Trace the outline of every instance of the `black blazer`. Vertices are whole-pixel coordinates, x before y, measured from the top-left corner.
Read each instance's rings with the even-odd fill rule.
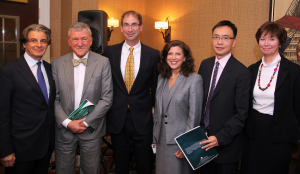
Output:
[[[242,132],[244,128],[245,122],[248,115],[249,97],[251,81],[251,75],[247,68],[232,56],[231,56],[223,70],[215,89],[210,105],[210,113],[209,136],[213,135],[217,138],[219,145],[216,149],[220,155],[214,161],[218,163],[226,163],[235,162],[241,159],[243,144],[243,136]],[[214,64],[215,56],[202,61],[198,73],[202,76],[203,80],[204,93],[203,110],[203,116],[210,86],[210,82]]]
[[[49,82],[50,88],[49,102],[48,106],[39,85],[23,56],[4,66],[0,70],[0,139],[0,159],[10,154],[15,153],[16,161],[22,162],[35,160],[44,157],[47,153],[49,149],[53,150],[54,146],[54,111],[55,89],[53,78],[52,79],[51,65],[44,61],[44,65]]]
[[[300,69],[299,65],[293,63],[281,55],[281,60],[278,75],[275,91],[274,113],[273,114],[274,118],[272,130],[272,137],[273,143],[282,143],[291,142],[300,138],[299,136],[300,120]],[[261,60],[248,67],[251,73],[253,81],[252,80],[251,95],[251,107],[252,109],[253,92],[254,86],[257,79],[258,70],[261,63]],[[255,128],[253,117],[249,117],[248,119],[246,128],[248,136],[253,138],[253,132],[252,132]]]
[[[140,68],[131,90],[129,94],[128,93],[122,75],[120,67],[122,46],[124,42],[122,43],[107,47],[103,55],[109,58],[111,66],[113,79],[113,103],[107,115],[107,128],[109,132],[116,134],[120,132],[124,125],[127,111],[128,105],[130,106],[130,111],[133,118],[133,125],[137,131],[141,134],[145,134],[152,130],[153,126],[152,109],[154,105],[158,74],[157,65],[160,59],[159,51],[149,47],[141,43],[141,51]]]

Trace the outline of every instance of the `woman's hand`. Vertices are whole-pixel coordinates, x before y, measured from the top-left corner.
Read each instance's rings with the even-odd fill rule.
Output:
[[[180,159],[184,158],[184,154],[179,150],[177,150],[175,154],[175,156],[178,158],[182,158]]]

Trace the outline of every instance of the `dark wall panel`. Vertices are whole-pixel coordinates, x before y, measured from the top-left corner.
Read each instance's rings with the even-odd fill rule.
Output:
[[[8,2],[4,0],[0,0],[0,14],[4,15],[8,15],[19,16],[20,18],[20,32],[22,32],[25,27],[29,25],[34,23],[38,23],[38,0],[28,0],[28,3]]]

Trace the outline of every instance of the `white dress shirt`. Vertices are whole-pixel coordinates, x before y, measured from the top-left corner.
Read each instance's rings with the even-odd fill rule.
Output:
[[[216,56],[215,59],[215,63],[213,67],[213,70],[211,76],[210,85],[208,93],[209,94],[212,82],[214,70],[216,65],[217,60],[219,63],[218,71],[216,79],[215,88],[216,88],[218,81],[228,61],[232,54],[230,52],[229,54],[219,60],[219,58],[218,60]]]
[[[134,63],[134,77],[135,79],[137,75],[139,70],[140,65],[141,49],[141,45],[140,40],[134,47],[133,45],[134,51],[133,49]],[[123,78],[124,80],[125,73],[125,69],[127,60],[130,53],[130,52],[129,48],[132,47],[128,45],[125,40],[122,48],[121,57],[121,62],[120,67]]]
[[[38,67],[37,63],[38,61],[29,56],[25,51],[24,57],[34,76],[38,83],[37,71]],[[41,70],[45,80],[47,91],[48,97],[49,99],[49,90],[50,88],[48,79],[47,75],[43,62],[43,60],[41,60]]]
[[[273,115],[274,110],[274,106],[275,98],[274,100],[275,94],[275,89],[277,81],[277,79],[279,71],[279,66],[270,85],[270,87],[264,91],[260,90],[258,86],[259,69],[258,71],[256,80],[255,85],[253,91],[253,109],[257,110],[259,112],[264,114]],[[270,81],[271,77],[273,74],[278,62],[281,58],[279,54],[278,54],[272,62],[273,63],[267,64],[264,60],[264,56],[262,59],[263,66],[261,74],[260,83],[261,88],[265,88]],[[259,70],[261,65],[260,63]]]
[[[86,67],[83,63],[79,63],[79,65],[75,67],[74,68],[74,95],[75,93],[74,100],[74,107],[76,110],[79,106],[81,101],[83,91],[83,87],[85,78]],[[67,125],[73,120],[67,119],[65,119],[62,123],[63,126],[67,128]],[[78,56],[74,53],[73,54],[73,59],[75,59],[79,60]],[[83,57],[88,59],[89,52]],[[88,127],[89,125],[84,121],[83,123]]]

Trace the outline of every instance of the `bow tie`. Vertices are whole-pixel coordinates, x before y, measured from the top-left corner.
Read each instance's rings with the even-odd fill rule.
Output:
[[[72,59],[72,61],[75,68],[77,66],[81,63],[83,63],[86,67],[87,63],[87,58],[84,58],[80,59]]]

